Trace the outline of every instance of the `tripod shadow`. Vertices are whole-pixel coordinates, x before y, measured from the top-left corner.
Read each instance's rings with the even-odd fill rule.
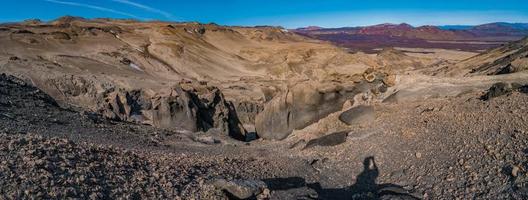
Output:
[[[317,194],[317,199],[394,199],[399,199],[412,200],[421,199],[407,191],[403,187],[393,184],[377,184],[376,181],[380,173],[375,161],[374,157],[368,157],[364,159],[363,166],[363,170],[356,178],[356,183],[350,186],[342,188],[324,188],[318,183],[306,183],[304,178],[297,177],[266,179],[263,181],[267,183],[269,189],[273,191],[282,190],[288,190],[298,188],[308,188],[314,190]]]

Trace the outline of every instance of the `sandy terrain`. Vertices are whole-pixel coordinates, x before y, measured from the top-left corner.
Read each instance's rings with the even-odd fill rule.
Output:
[[[439,60],[444,59],[442,60],[459,61],[464,60],[474,56],[478,53],[453,50],[443,49],[437,49],[415,48],[398,48],[398,47],[394,49],[396,49],[402,51],[403,51],[408,55],[422,58],[435,59]]]

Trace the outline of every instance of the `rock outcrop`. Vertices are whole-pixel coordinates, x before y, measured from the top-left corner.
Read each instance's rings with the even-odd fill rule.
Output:
[[[107,119],[145,124],[168,129],[182,129],[195,132],[200,131],[206,132],[210,129],[214,129],[235,139],[246,141],[254,138],[254,136],[247,136],[246,132],[238,118],[234,105],[225,99],[221,91],[217,88],[198,84],[180,83],[166,89],[154,90],[146,88],[140,89],[123,88],[108,82],[89,77],[70,75],[51,78],[38,85],[44,91],[60,103],[65,106],[72,104],[79,106],[84,110],[96,111]],[[14,80],[23,81],[14,77],[7,76]]]
[[[453,67],[450,68],[449,75],[458,76],[498,75],[503,74],[508,74],[526,71],[528,68],[528,37],[524,38],[524,39],[510,43],[494,49],[492,49],[458,63]]]
[[[524,85],[517,83],[511,83],[499,82],[494,84],[487,90],[485,94],[480,97],[481,100],[487,101],[500,96],[510,94],[515,91],[517,91],[523,93],[528,93],[528,85]]]
[[[101,105],[99,112],[104,116],[111,119],[143,123],[152,125],[163,128],[181,128],[191,131],[204,131],[214,128],[236,139],[247,141],[246,132],[238,119],[236,112],[232,103],[225,100],[223,95],[218,88],[212,87],[201,91],[191,88],[184,89],[178,85],[171,88],[166,94],[150,94],[141,90],[133,90],[129,91],[123,90],[110,93],[105,97],[105,104]]]
[[[261,103],[257,102],[244,101],[242,102],[236,102],[234,103],[237,111],[238,116],[241,122],[245,124],[254,124],[256,116],[259,113],[263,110],[263,106]]]
[[[386,74],[376,72],[372,72],[372,77],[359,83],[322,83],[310,81],[301,82],[289,87],[289,88],[275,96],[272,100],[265,104],[264,110],[256,116],[255,124],[257,133],[261,138],[281,140],[291,134],[294,129],[301,129],[329,115],[342,109],[344,103],[348,100],[353,100],[356,95],[362,93],[367,93],[377,95],[386,91],[386,86],[382,81],[386,76]]]
[[[0,106],[4,108],[15,107],[58,107],[58,103],[51,97],[37,88],[34,87],[26,83],[22,80],[12,76],[7,75],[2,73],[0,76],[0,96],[3,98],[0,98]],[[31,101],[23,101],[27,99],[31,99]],[[2,112],[3,116],[8,115]]]

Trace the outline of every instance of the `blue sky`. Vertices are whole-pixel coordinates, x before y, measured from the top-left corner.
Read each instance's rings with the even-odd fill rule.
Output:
[[[405,22],[414,25],[479,24],[491,22],[528,22],[528,3],[524,0],[444,0],[440,1],[424,0],[363,0],[357,1],[351,0],[211,0],[68,0],[3,0],[0,9],[0,22],[20,21],[31,18],[38,18],[44,20],[50,20],[65,15],[71,15],[89,18],[103,17],[118,18],[133,18],[141,20],[188,21],[198,21],[204,23],[213,22],[224,25],[273,25],[293,28],[313,25],[327,27],[337,27],[369,25],[383,23],[398,23]]]

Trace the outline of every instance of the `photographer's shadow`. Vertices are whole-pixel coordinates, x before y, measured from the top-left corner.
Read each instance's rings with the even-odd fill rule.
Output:
[[[376,181],[380,173],[375,161],[374,157],[368,157],[364,159],[363,166],[363,170],[356,178],[356,183],[348,187],[342,188],[322,188],[320,183],[306,183],[304,178],[297,177],[270,179],[263,180],[267,183],[270,190],[287,190],[296,188],[307,187],[317,191],[317,199],[393,199],[412,200],[421,199],[410,192],[405,190],[403,187],[393,184],[377,184]]]

